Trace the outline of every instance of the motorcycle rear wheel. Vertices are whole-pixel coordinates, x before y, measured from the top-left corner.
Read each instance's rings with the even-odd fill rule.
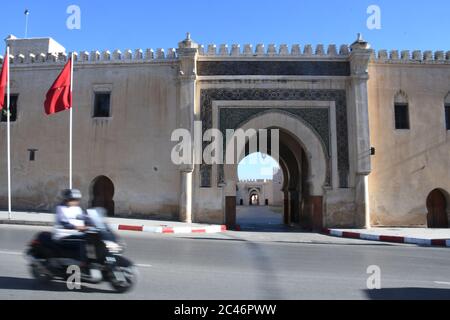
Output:
[[[41,284],[47,284],[52,281],[52,278],[48,273],[44,272],[40,266],[36,264],[31,264],[29,268],[30,268],[30,272],[34,279],[38,281]]]

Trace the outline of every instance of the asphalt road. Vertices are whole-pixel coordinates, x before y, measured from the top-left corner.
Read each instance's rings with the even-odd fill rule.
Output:
[[[129,294],[121,295],[113,293],[107,284],[98,286],[86,286],[80,291],[68,291],[64,283],[56,283],[44,287],[37,285],[28,272],[26,262],[22,255],[26,243],[38,232],[46,228],[11,226],[0,226],[0,299],[166,299],[185,300],[198,299],[202,300],[295,299],[450,299],[450,250],[445,248],[424,248],[413,246],[401,246],[349,240],[345,241],[306,241],[310,236],[305,234],[302,241],[275,242],[257,233],[241,236],[237,233],[231,232],[215,236],[191,236],[153,235],[138,233],[120,233],[128,245],[127,256],[139,265],[140,277],[137,287]],[[366,285],[368,277],[367,268],[374,264],[381,268],[381,290],[368,290]],[[321,240],[315,236],[311,235],[312,239]]]

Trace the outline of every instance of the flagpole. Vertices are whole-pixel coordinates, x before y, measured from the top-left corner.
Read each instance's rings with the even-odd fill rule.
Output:
[[[28,9],[26,9],[24,13],[26,18],[25,27],[25,38],[29,37],[28,36],[28,21],[29,15],[30,13]]]
[[[70,144],[69,142],[70,146],[69,159],[70,157],[69,164],[70,171],[69,174],[69,181],[70,179],[69,188],[72,189],[73,187],[73,97],[72,93],[73,89],[73,82],[74,64],[74,60],[73,62],[74,55],[72,51],[71,56],[71,73],[70,92],[72,99],[72,104],[70,108]]]
[[[11,220],[12,216],[11,181],[11,143],[10,138],[11,140],[10,129],[10,49],[8,45],[7,48],[6,60],[7,66],[7,109],[6,107],[7,113],[7,151],[8,173],[8,219]]]

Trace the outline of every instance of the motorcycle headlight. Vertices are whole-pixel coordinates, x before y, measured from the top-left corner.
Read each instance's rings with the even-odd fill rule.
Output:
[[[123,250],[122,246],[117,243],[110,241],[104,241],[104,243],[106,247],[108,250],[109,251],[114,254],[120,254]]]

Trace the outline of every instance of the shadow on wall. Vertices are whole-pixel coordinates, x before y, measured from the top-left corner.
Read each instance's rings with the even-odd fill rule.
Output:
[[[368,298],[372,300],[450,300],[450,289],[428,288],[387,288],[389,289],[373,290],[366,290],[365,292]]]

